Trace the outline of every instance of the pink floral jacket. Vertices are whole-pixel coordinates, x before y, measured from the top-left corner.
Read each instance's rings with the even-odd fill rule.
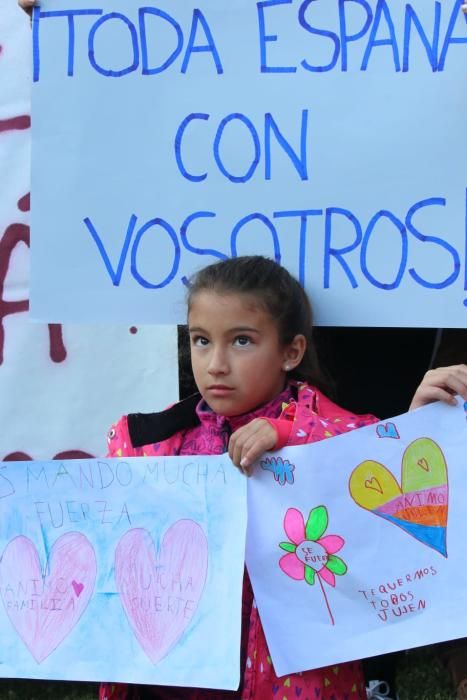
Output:
[[[288,445],[304,444],[335,436],[377,421],[372,415],[357,416],[337,406],[318,390],[304,383],[293,382],[273,401],[248,415],[230,418],[215,414],[196,396],[185,400],[158,414],[134,414],[122,417],[111,429],[108,436],[109,456],[160,456],[184,454],[219,454],[225,452],[230,433],[256,417],[264,416],[292,422]],[[258,612],[254,602],[248,577],[245,573],[242,616],[242,664],[244,675],[239,691],[234,692],[165,687],[141,687],[103,683],[100,689],[99,700],[143,700],[150,698],[161,700],[274,700],[364,700],[366,695],[360,662],[347,663],[279,678],[275,675]]]

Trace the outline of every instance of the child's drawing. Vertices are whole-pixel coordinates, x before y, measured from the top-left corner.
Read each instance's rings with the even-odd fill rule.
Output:
[[[260,465],[263,470],[272,472],[273,475],[276,482],[283,486],[287,483],[292,484],[294,483],[294,474],[295,466],[289,460],[285,459],[285,460],[280,457],[268,457],[261,460]]]
[[[305,580],[310,586],[318,581],[322,591],[332,624],[334,625],[334,620],[323,584],[323,580],[334,588],[336,582],[335,575],[343,576],[347,571],[347,566],[343,560],[334,554],[342,548],[345,543],[344,539],[337,535],[324,535],[328,525],[328,514],[325,506],[318,506],[310,511],[306,524],[301,512],[294,508],[288,508],[284,520],[284,529],[290,541],[280,543],[279,547],[287,552],[279,561],[279,565],[283,572],[295,580]]]
[[[124,611],[139,643],[154,665],[168,654],[188,627],[202,597],[206,580],[208,563],[208,543],[202,528],[192,520],[182,519],[171,525],[164,536],[158,553],[149,531],[140,528],[129,530],[118,543],[115,556],[115,578]]]
[[[431,438],[421,438],[412,442],[405,451],[402,458],[401,486],[386,466],[371,460],[364,461],[355,468],[350,477],[349,486],[352,499],[361,507],[397,525],[419,541],[447,557],[446,540],[446,533],[448,509],[448,482],[447,467],[444,455],[439,446]]]
[[[391,422],[387,422],[389,423],[377,425],[376,430],[378,437],[385,438],[400,439],[399,433],[395,424]]]
[[[82,534],[75,532],[70,532],[59,537],[51,549],[46,568],[43,572],[36,547],[31,540],[23,536],[16,537],[7,544],[0,561],[0,596],[9,619],[18,634],[38,664],[48,657],[67,637],[81,618],[93,594],[97,568],[95,552],[89,540]]]

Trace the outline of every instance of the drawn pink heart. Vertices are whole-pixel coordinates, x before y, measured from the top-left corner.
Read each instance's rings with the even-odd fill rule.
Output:
[[[94,549],[88,539],[80,533],[73,532],[62,535],[52,546],[44,572],[35,545],[27,537],[19,536],[11,540],[6,547],[0,560],[0,595],[7,614],[16,631],[36,661],[40,663],[52,653],[72,631],[86,609],[94,589],[97,567]],[[77,581],[82,587],[78,594],[76,589]]]
[[[180,638],[190,623],[202,596],[206,580],[208,561],[208,546],[206,537],[201,527],[192,520],[179,520],[169,527],[164,536],[159,552],[156,554],[154,542],[149,532],[144,529],[132,529],[123,536],[117,546],[115,556],[115,578],[122,605],[138,642],[154,664],[166,656]]]
[[[84,585],[81,583],[74,580],[72,582],[72,586],[74,590],[77,597],[79,597],[81,594],[84,588]]]

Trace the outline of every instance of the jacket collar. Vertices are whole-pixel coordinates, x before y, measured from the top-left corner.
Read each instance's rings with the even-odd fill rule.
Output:
[[[231,433],[242,427],[256,418],[265,417],[278,417],[282,411],[284,404],[289,404],[291,400],[292,396],[291,388],[288,384],[283,391],[266,404],[261,405],[254,410],[241,415],[228,417],[214,413],[202,398],[197,405],[195,410],[201,424],[208,426],[215,427],[219,430],[227,429]]]
[[[232,432],[254,418],[263,416],[276,417],[281,413],[282,403],[290,403],[291,399],[296,399],[298,392],[298,384],[290,381],[284,391],[267,404],[260,407],[249,413],[229,418],[217,415],[206,404],[199,393],[193,394],[161,412],[128,414],[127,420],[130,439],[133,447],[140,447],[166,440],[178,432],[199,426],[203,422],[208,422],[212,425],[216,424],[221,428],[227,421]]]

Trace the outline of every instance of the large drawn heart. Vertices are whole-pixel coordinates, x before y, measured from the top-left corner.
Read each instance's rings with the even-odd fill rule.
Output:
[[[154,664],[161,660],[175,645],[189,625],[202,596],[206,580],[208,561],[208,546],[206,537],[201,527],[193,521],[187,519],[175,522],[165,533],[159,552],[156,554],[154,542],[149,532],[140,528],[129,530],[119,541],[115,556],[115,577],[122,605],[136,637],[142,648]]]
[[[35,546],[27,537],[21,536],[16,537],[7,544],[0,561],[0,596],[10,621],[36,661],[40,663],[58,647],[73,629],[86,609],[94,589],[97,568],[94,550],[88,539],[80,533],[73,532],[62,535],[51,548],[46,568],[42,571],[40,560]]]
[[[349,485],[351,496],[359,506],[397,525],[416,539],[447,557],[446,540],[446,533],[448,510],[448,479],[446,462],[441,448],[430,438],[421,438],[412,442],[406,449],[402,457],[401,486],[384,465],[371,460],[364,461],[355,468],[350,477]]]

